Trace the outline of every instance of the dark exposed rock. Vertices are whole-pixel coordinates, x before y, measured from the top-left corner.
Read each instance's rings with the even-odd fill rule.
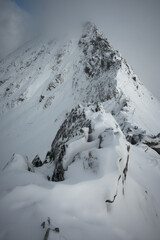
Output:
[[[159,154],[160,154],[160,143],[159,134],[156,136],[148,136],[147,139],[145,139],[143,143],[147,145],[147,146],[151,148]]]
[[[49,176],[47,176],[47,180],[50,181],[51,180]]]
[[[50,229],[49,227],[46,231],[44,238],[44,240],[48,240]]]
[[[36,167],[41,167],[43,165],[41,160],[39,156],[40,155],[36,155],[32,162],[33,166]]]
[[[60,158],[58,159],[58,163],[57,163],[52,177],[52,181],[59,182],[59,181],[63,181],[64,179],[64,170],[62,164],[62,158]]]
[[[109,200],[109,199],[104,202],[108,203],[114,203],[115,200],[117,196],[117,194],[115,194],[113,198],[113,200]]]
[[[114,52],[111,47],[108,41],[98,32],[96,28],[92,27],[89,33],[84,36],[84,34],[82,37],[79,43],[80,48],[82,48],[82,50],[85,56],[86,61],[85,72],[90,75],[88,76],[91,77],[95,77],[93,76],[99,77],[100,73],[108,71],[111,67],[118,67],[120,62],[119,63],[116,59],[117,52]],[[91,38],[89,39],[88,40],[88,35],[89,35],[92,34]]]
[[[91,72],[89,67],[86,66],[84,69],[84,71],[87,75],[88,73],[88,76],[91,76]]]
[[[141,141],[142,143],[142,141],[146,135],[146,132],[140,129],[136,128],[131,128],[126,131],[130,134],[127,134],[126,137],[127,141],[131,143],[133,145],[139,144]]]
[[[103,148],[101,146],[103,139],[103,138],[100,134],[99,139],[99,149]]]
[[[118,187],[114,196],[113,195],[113,200],[108,199],[105,201],[107,204],[114,203],[118,194]],[[117,183],[117,187],[121,178],[121,175],[119,175]]]
[[[9,80],[9,78],[2,80],[0,80],[0,86],[4,84],[5,82]]]
[[[158,132],[157,137],[160,138],[160,133],[159,134]]]
[[[160,156],[160,147],[152,147],[152,149],[158,153]]]
[[[55,84],[56,83],[53,82],[49,83],[47,90],[48,91],[50,91],[55,88]]]
[[[68,141],[72,138],[85,135],[84,134],[84,132],[82,128],[86,127],[90,129],[89,130],[90,134],[92,130],[91,127],[91,122],[90,120],[86,118],[86,115],[84,109],[79,106],[71,110],[70,114],[68,115],[58,131],[54,140],[52,143],[50,152],[48,152],[46,157],[50,159],[50,162],[55,162],[55,169],[52,177],[52,181],[63,181],[64,179],[64,171],[62,163],[64,155],[65,155],[66,151],[66,145]]]
[[[48,217],[47,221],[50,226],[50,217]]]
[[[121,66],[121,58],[118,52],[113,50],[108,41],[97,29],[96,26],[88,22],[85,26],[83,34],[79,42],[79,47],[82,53],[82,59],[84,67],[84,71],[86,74],[86,79],[88,86],[85,90],[85,95],[82,101],[89,102],[103,102],[110,99],[114,96],[116,88],[117,83],[116,82],[116,78],[117,72]],[[73,87],[75,86],[76,90],[82,89],[82,85],[79,86],[79,82],[75,76]],[[103,80],[100,76],[104,75]],[[95,89],[95,93],[93,93],[93,89]]]
[[[55,232],[59,233],[60,232],[59,228],[56,227],[54,230]]]
[[[41,95],[39,99],[39,102],[42,102],[45,97],[46,96]]]
[[[52,155],[51,151],[48,151],[45,158],[44,164],[49,162],[49,161],[53,162],[54,158],[53,160],[53,153]]]
[[[129,153],[130,149],[130,145],[127,145],[127,150]]]
[[[22,97],[24,96],[20,96],[17,101],[20,102],[22,102],[26,99]]]
[[[44,230],[45,227],[45,223],[44,221],[41,225]]]
[[[43,108],[45,109],[52,105],[52,103],[55,97],[53,96],[49,96],[51,97],[48,97],[45,103]]]
[[[127,159],[126,165],[123,171],[124,176],[123,183],[126,179],[128,170],[129,156],[128,154]]]

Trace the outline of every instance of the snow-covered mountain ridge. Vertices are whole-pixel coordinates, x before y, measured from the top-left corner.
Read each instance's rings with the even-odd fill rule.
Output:
[[[152,239],[159,239],[160,207],[159,183],[160,177],[160,138],[159,134],[160,104],[143,85],[120,53],[114,50],[104,35],[98,30],[94,24],[86,23],[82,32],[73,38],[69,38],[59,41],[37,40],[30,42],[1,62],[0,71],[0,128],[1,172],[0,179],[2,183],[1,190],[0,205],[2,225],[0,239],[55,239],[88,239]],[[14,152],[24,155],[29,157],[14,154],[11,161],[7,162]],[[32,160],[38,153],[41,159],[37,156],[31,165]],[[14,223],[14,216],[19,218]],[[7,217],[13,213],[13,217]],[[30,220],[34,217],[34,221]]]

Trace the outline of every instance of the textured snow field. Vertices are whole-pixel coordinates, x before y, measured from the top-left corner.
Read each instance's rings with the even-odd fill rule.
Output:
[[[19,156],[18,163],[22,163],[17,165],[16,162],[1,172],[0,180],[1,184],[0,206],[1,218],[0,233],[0,239],[43,239],[47,226],[43,230],[40,224],[50,218],[52,228],[59,227],[61,232],[57,233],[50,231],[49,239],[87,239],[158,239],[160,233],[159,226],[159,222],[160,211],[158,198],[160,199],[159,185],[160,177],[160,166],[159,159],[153,151],[145,154],[144,149],[137,149],[137,147],[131,147],[129,167],[127,178],[124,188],[124,196],[122,193],[122,185],[118,184],[118,194],[114,204],[105,203],[106,199],[112,199],[117,187],[117,170],[114,162],[106,157],[109,162],[106,167],[106,162],[101,162],[104,171],[99,174],[95,174],[88,171],[83,170],[81,161],[75,163],[71,165],[66,173],[66,181],[58,183],[48,182],[43,174],[28,172],[24,163],[24,158]],[[104,170],[107,166],[107,171]]]

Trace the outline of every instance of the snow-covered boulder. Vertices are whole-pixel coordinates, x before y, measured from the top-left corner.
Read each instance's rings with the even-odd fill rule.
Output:
[[[36,167],[41,167],[43,165],[41,160],[39,156],[40,155],[36,155],[32,162],[33,166]]]

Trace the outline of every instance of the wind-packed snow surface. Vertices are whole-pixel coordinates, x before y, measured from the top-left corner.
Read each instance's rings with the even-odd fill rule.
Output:
[[[147,239],[160,240],[160,193],[159,189],[160,177],[160,104],[143,85],[120,53],[114,50],[105,37],[97,30],[96,26],[90,23],[86,23],[81,33],[72,38],[66,37],[60,41],[55,39],[51,40],[41,39],[30,42],[3,60],[0,66],[0,219],[0,240],[7,240],[27,239],[41,240],[61,239],[68,240],[107,240],[140,240]]]

